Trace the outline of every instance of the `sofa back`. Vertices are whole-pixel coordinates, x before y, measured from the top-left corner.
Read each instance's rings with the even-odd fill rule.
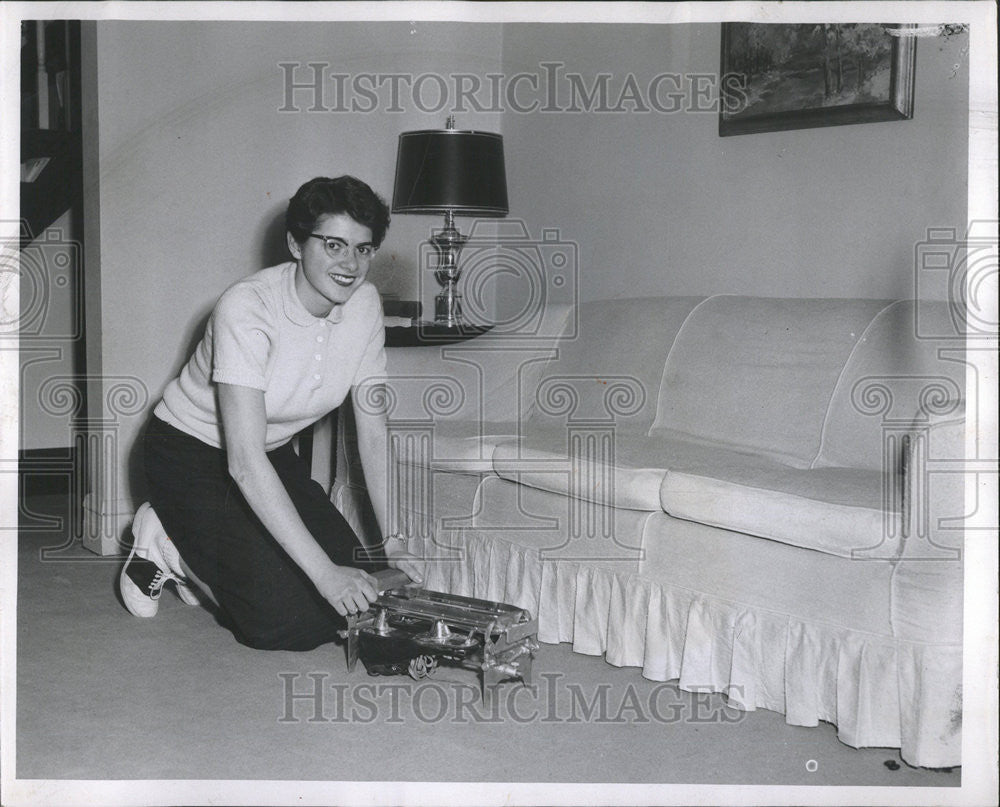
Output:
[[[391,420],[507,424],[515,431],[584,424],[613,424],[616,429],[656,437],[671,436],[772,457],[796,467],[846,467],[884,470],[883,439],[894,428],[907,429],[921,413],[946,414],[964,394],[965,372],[963,346],[947,303],[845,299],[797,299],[720,296],[615,299],[546,308],[545,328],[534,327],[517,334],[500,333],[440,347],[396,348],[388,350]]]
[[[612,423],[616,429],[645,434],[654,421],[665,359],[677,333],[690,313],[704,297],[661,297],[608,300],[582,303],[577,307],[577,327],[575,335],[560,340],[554,357],[543,365],[534,391],[529,426],[564,426],[576,423]]]
[[[866,328],[844,368],[832,397],[824,425],[822,444],[814,463],[816,467],[845,466],[884,470],[883,444],[921,419],[934,414],[947,414],[959,408],[965,394],[964,342],[958,335],[950,306],[944,302],[903,300],[887,305]]]
[[[883,301],[828,299],[797,299],[720,296],[708,298],[693,310],[681,328],[666,359],[655,419],[649,434],[674,434],[778,459],[797,467],[809,467],[819,452],[828,407],[844,366],[869,324],[887,304]]]

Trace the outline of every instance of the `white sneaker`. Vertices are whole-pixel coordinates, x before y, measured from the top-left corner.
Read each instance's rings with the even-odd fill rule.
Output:
[[[187,583],[181,568],[179,553],[165,532],[155,512],[148,502],[140,506],[135,516],[132,527],[134,541],[132,549],[120,575],[119,586],[124,603],[129,612],[138,617],[154,617],[158,610],[158,601],[165,583],[172,580],[176,583],[179,596],[186,604],[195,605],[200,604],[197,595]]]

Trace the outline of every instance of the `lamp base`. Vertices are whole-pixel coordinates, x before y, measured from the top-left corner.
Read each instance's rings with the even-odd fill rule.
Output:
[[[448,210],[445,214],[445,227],[432,235],[431,241],[438,252],[438,264],[435,270],[435,277],[442,287],[441,292],[435,297],[435,323],[449,327],[457,327],[461,322],[461,296],[457,290],[457,283],[461,273],[458,264],[459,255],[468,238],[459,232],[455,226],[454,211]]]
[[[454,282],[448,282],[435,298],[435,323],[449,327],[458,327],[462,325],[461,296],[457,291]]]

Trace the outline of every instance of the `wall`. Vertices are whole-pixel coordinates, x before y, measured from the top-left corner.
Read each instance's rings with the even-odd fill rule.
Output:
[[[88,394],[111,424],[105,431],[111,445],[99,448],[112,459],[90,472],[101,492],[87,504],[89,545],[109,551],[107,535],[120,534],[144,489],[135,438],[166,385],[186,359],[218,295],[237,279],[288,257],[280,220],[288,199],[302,182],[316,175],[355,174],[391,199],[397,137],[403,130],[444,127],[444,113],[426,114],[408,104],[403,113],[382,109],[372,114],[307,111],[317,98],[312,90],[293,95],[298,112],[278,112],[286,103],[282,62],[326,62],[330,71],[353,73],[497,72],[500,64],[500,27],[430,23],[349,24],[345,23],[122,22],[91,23],[84,39],[98,101],[87,132],[97,143],[86,182],[86,219],[89,266],[100,270],[88,275],[88,370],[100,374]],[[369,275],[378,286],[410,299],[418,293],[418,244],[439,221],[431,217],[398,215]],[[496,114],[469,115],[458,119],[460,128],[499,129]],[[294,73],[297,83],[311,78],[311,69]],[[428,286],[425,311],[437,288]],[[336,101],[324,93],[323,106],[332,107]]]
[[[721,32],[718,24],[665,26],[545,24],[136,22],[105,21],[90,24],[83,40],[93,104],[86,112],[87,361],[91,415],[105,418],[93,428],[89,545],[110,551],[144,492],[135,438],[166,385],[186,359],[217,296],[233,281],[286,257],[280,220],[287,199],[303,181],[318,174],[355,173],[390,198],[398,133],[442,126],[446,112],[424,113],[410,100],[394,112],[384,103],[373,113],[307,112],[316,95],[301,90],[292,97],[298,112],[279,111],[287,102],[281,62],[323,62],[339,73],[539,74],[541,62],[558,62],[587,79],[608,71],[615,87],[631,72],[643,84],[660,72],[716,74]],[[961,226],[966,218],[967,87],[962,38],[919,42],[915,120],[719,139],[716,114],[521,113],[488,111],[460,113],[458,127],[502,131],[505,138],[512,223],[522,219],[535,239],[548,227],[579,246],[579,297],[584,300],[638,295],[736,293],[800,296],[902,297],[912,293],[912,250],[927,226]],[[437,286],[419,269],[419,244],[438,222],[430,217],[398,216],[370,275],[381,290],[422,299],[428,311]],[[312,72],[300,69],[294,78],[304,82]]]
[[[909,120],[719,138],[717,112],[508,114],[504,120],[510,177],[512,210],[536,227],[555,227],[580,245],[580,292],[582,300],[666,294],[691,295],[726,293],[767,295],[890,298],[912,296],[912,251],[928,226],[964,227],[966,221],[968,114],[967,34],[949,39],[920,39],[917,49],[915,117]],[[642,89],[660,72],[715,75],[719,72],[721,25],[507,25],[504,29],[503,71],[538,73],[542,62],[562,62],[564,73],[581,73],[589,87],[598,73],[611,73],[612,104],[631,72]]]

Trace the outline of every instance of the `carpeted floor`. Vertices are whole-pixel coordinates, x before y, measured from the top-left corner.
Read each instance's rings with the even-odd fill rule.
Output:
[[[741,713],[727,708],[720,696],[683,693],[673,685],[646,681],[636,669],[616,669],[599,658],[576,655],[566,646],[543,645],[536,661],[534,690],[506,683],[492,713],[481,707],[473,673],[451,669],[420,683],[405,677],[369,678],[361,667],[348,674],[342,646],[329,646],[302,654],[254,651],[238,645],[206,609],[186,606],[170,591],[164,594],[156,619],[134,619],[120,603],[115,588],[121,561],[96,558],[75,545],[61,549],[63,530],[22,533],[19,556],[16,774],[21,779],[228,779],[709,783],[955,787],[962,772],[911,769],[890,749],[855,750],[838,742],[833,726],[793,727],[772,711]],[[40,497],[30,504],[38,512],[60,512],[61,499]]]

